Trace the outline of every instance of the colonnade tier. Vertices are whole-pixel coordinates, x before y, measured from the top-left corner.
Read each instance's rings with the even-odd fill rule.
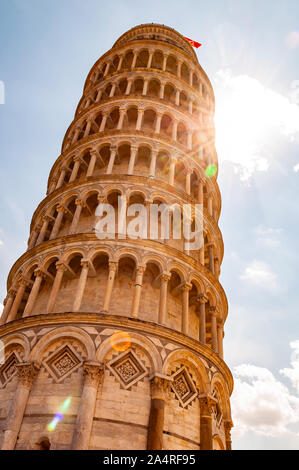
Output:
[[[219,215],[221,199],[216,179],[217,173],[212,177],[207,177],[206,172],[207,164],[217,160],[216,152],[203,154],[200,159],[185,153],[178,148],[166,142],[140,132],[126,132],[119,130],[112,130],[101,135],[97,134],[84,137],[73,145],[59,156],[52,168],[49,177],[47,194],[68,182],[71,182],[81,176],[91,177],[96,175],[100,176],[104,174],[122,174],[144,176],[159,181],[168,183],[172,186],[180,189],[196,199],[198,195],[195,185],[202,180],[205,192],[212,192],[215,210]],[[212,149],[214,144],[210,144]]]
[[[181,110],[189,117],[199,120],[203,114],[203,121],[208,122],[212,120],[213,116],[213,110],[211,110],[203,96],[195,94],[191,86],[182,85],[181,81],[167,73],[165,77],[157,76],[156,71],[144,70],[137,69],[134,71],[119,71],[117,75],[107,75],[102,81],[98,82],[84,94],[80,100],[75,113],[76,118],[86,109],[95,103],[99,103],[108,100],[113,97],[122,97],[139,96],[151,98],[158,100],[162,103],[172,103],[176,109]]]
[[[174,262],[171,249],[165,257],[162,250],[154,250],[150,253],[140,249],[140,244],[131,242],[117,247],[112,243],[84,246],[78,240],[76,244],[69,239],[65,250],[65,241],[57,240],[53,250],[45,243],[42,249],[30,253],[30,257],[23,255],[13,267],[8,280],[8,294],[4,303],[4,311],[1,318],[3,323],[41,313],[85,312],[104,312],[153,321],[158,324],[165,325],[201,341],[222,357],[223,328],[227,312],[227,305],[223,302],[224,294],[219,283],[213,282],[207,269],[194,264],[194,268],[190,270],[190,264],[177,256]],[[113,294],[121,287],[127,293],[122,300],[122,307],[120,313],[118,296]],[[94,296],[87,294],[91,288]]]
[[[28,244],[28,249],[50,240],[72,234],[81,233],[94,233],[96,222],[94,214],[99,203],[109,203],[115,208],[116,224],[118,220],[118,197],[125,197],[128,208],[131,204],[138,203],[144,205],[150,216],[150,205],[155,204],[162,209],[163,205],[174,205],[181,210],[181,220],[183,216],[183,201],[179,200],[170,193],[164,192],[159,188],[154,191],[146,190],[141,183],[132,185],[116,183],[111,183],[99,187],[98,182],[90,183],[78,185],[66,191],[56,192],[47,197],[38,207],[33,217]],[[216,222],[213,217],[213,212],[209,213],[213,205],[208,203],[204,209],[203,222],[203,233],[202,246],[194,250],[187,251],[183,240],[175,240],[170,229],[170,240],[161,238],[161,225],[158,221],[159,230],[157,243],[162,243],[166,246],[173,246],[179,250],[184,251],[205,266],[218,278],[223,255],[223,242],[221,233]],[[150,237],[150,218],[149,216],[147,230],[148,239]],[[173,226],[171,212],[169,212],[169,227]],[[190,213],[194,218],[194,212]]]
[[[185,113],[170,103],[166,104],[152,98],[129,96],[123,97],[112,97],[104,102],[96,103],[91,107],[87,109],[71,123],[65,135],[62,147],[62,151],[66,150],[72,145],[87,136],[97,134],[101,135],[104,131],[109,130],[139,131],[147,135],[155,135],[155,137],[162,137],[171,143],[178,143],[183,152],[188,152],[199,153],[200,151],[212,153],[209,158],[215,163],[213,151],[210,148],[215,136],[212,119],[207,119],[202,116],[197,120],[185,115]]]
[[[198,63],[194,64],[194,58],[189,56],[174,45],[162,44],[157,41],[153,41],[149,47],[146,47],[143,41],[136,40],[128,44],[116,45],[108,51],[95,63],[87,77],[84,87],[84,95],[97,82],[99,82],[111,75],[125,71],[135,71],[152,70],[164,76],[175,77],[181,84],[182,88],[190,88],[195,96],[199,96],[205,100],[208,105],[214,106],[214,93],[210,82],[206,74]]]

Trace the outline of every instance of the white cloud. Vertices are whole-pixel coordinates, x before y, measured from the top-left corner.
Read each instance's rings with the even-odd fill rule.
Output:
[[[241,280],[250,282],[251,283],[267,289],[272,290],[277,288],[277,278],[276,274],[272,272],[269,266],[264,262],[256,260],[253,260],[245,269],[243,273],[240,277]]]
[[[260,225],[256,227],[255,232],[257,238],[257,242],[260,243],[269,248],[275,248],[280,245],[280,241],[279,239],[280,235],[283,231],[284,230],[280,228],[274,229],[276,228],[267,227],[263,225]]]
[[[295,433],[288,426],[292,424],[299,424],[299,397],[291,393],[286,385],[276,378],[268,369],[248,364],[243,364],[234,368],[235,384],[235,388],[232,397],[232,410],[235,427],[234,432],[234,437],[239,438],[249,431],[273,437],[286,433],[290,434]],[[298,363],[291,362],[292,368],[279,371],[290,379],[298,388],[299,382]],[[299,340],[290,345],[299,353]],[[299,434],[294,434],[298,436],[298,445],[299,443]]]
[[[297,164],[293,167],[293,169],[296,173],[297,172],[299,171],[299,163]]]
[[[0,246],[2,246],[4,244],[3,240],[0,239]]]
[[[271,155],[267,149],[269,141],[273,141],[277,134],[283,135],[292,140],[299,135],[299,106],[291,101],[291,99],[268,88],[254,78],[247,75],[233,76],[230,69],[217,71],[215,83],[216,107],[215,119],[216,129],[216,144],[220,160],[227,160],[233,162],[236,170],[242,180],[248,180],[255,171],[267,171],[270,165]]]
[[[4,307],[4,306],[1,302],[0,304],[0,316],[2,314]]]
[[[290,379],[292,385],[297,389],[298,394],[299,392],[299,340],[290,343],[290,347],[294,350],[291,357],[291,368],[285,368],[281,370],[280,371],[281,374]]]

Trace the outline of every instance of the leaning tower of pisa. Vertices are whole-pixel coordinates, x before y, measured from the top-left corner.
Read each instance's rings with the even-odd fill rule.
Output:
[[[66,132],[61,151],[50,172],[46,196],[33,214],[27,251],[16,261],[9,273],[0,330],[0,338],[5,346],[5,356],[0,367],[0,445],[2,449],[231,449],[231,425],[230,398],[233,386],[232,376],[223,359],[224,326],[228,311],[226,296],[218,280],[223,254],[222,236],[218,226],[221,201],[216,175],[206,169],[218,167],[214,140],[214,95],[209,79],[199,64],[194,50],[180,33],[164,25],[144,24],[133,28],[121,36],[109,51],[96,62],[89,73],[73,120]],[[178,205],[201,204],[203,208],[203,242],[198,250],[186,250],[181,239],[140,239],[118,233],[115,238],[99,239],[95,230],[95,212],[100,202],[118,209],[120,195],[130,207],[132,203]]]

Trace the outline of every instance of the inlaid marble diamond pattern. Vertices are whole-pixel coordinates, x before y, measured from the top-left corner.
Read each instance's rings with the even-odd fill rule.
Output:
[[[176,397],[179,401],[181,406],[186,407],[197,397],[197,390],[193,381],[187,369],[183,366],[177,371],[172,375],[173,379],[172,385],[172,389]]]
[[[145,377],[148,373],[147,369],[144,366],[139,360],[132,350],[129,350],[112,359],[107,365],[109,369],[125,389],[129,389],[140,380]]]
[[[62,381],[80,367],[82,363],[81,359],[77,355],[76,351],[69,345],[66,345],[61,348],[50,355],[44,363],[44,365],[47,370],[57,383]]]
[[[3,386],[10,381],[17,371],[15,365],[20,361],[15,352],[13,352],[7,359],[4,364],[0,367],[0,382],[1,386]]]

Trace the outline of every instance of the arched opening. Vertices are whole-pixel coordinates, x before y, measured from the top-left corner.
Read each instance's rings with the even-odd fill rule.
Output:
[[[147,93],[148,96],[151,97],[159,98],[160,94],[160,83],[158,80],[154,79],[153,79],[149,81]]]
[[[149,147],[143,146],[139,146],[135,162],[134,170],[134,174],[148,176],[149,172],[150,164],[150,159],[151,151]]]
[[[110,113],[107,119],[106,125],[106,129],[115,129],[117,126],[119,119],[119,110],[118,108],[114,108]]]
[[[158,51],[156,51],[153,56],[152,61],[152,68],[161,69],[162,69],[163,65],[163,56],[162,52]]]
[[[160,277],[161,271],[157,264],[149,261],[146,265],[146,268],[143,275],[142,288],[142,293],[140,301],[139,312],[139,318],[147,321],[156,322],[158,321],[159,302],[160,290]]]
[[[170,84],[166,84],[165,88],[164,89],[164,99],[173,104],[175,104],[176,92],[175,88]]]
[[[129,173],[128,172],[128,167],[130,159],[130,153],[131,153],[129,144],[121,144],[118,148],[117,155],[115,159],[114,165],[112,173],[125,174]]]
[[[142,126],[141,128],[143,131],[147,131],[154,132],[155,129],[156,113],[155,111],[151,109],[148,109],[144,111]]]
[[[164,114],[161,120],[161,126],[160,131],[161,135],[164,135],[168,137],[171,137],[172,133],[172,127],[173,121],[171,117],[169,115],[165,114]]]
[[[123,292],[121,297],[114,295],[111,299],[109,313],[117,315],[126,316],[130,316],[131,313],[132,303],[134,292],[134,284],[135,276],[136,264],[135,260],[128,256],[124,256],[119,260],[118,267],[118,271],[114,283],[115,288],[115,292]]]
[[[171,55],[169,55],[167,59],[166,66],[166,71],[167,71],[175,75],[177,74],[177,61],[175,57]]]
[[[149,57],[149,54],[147,50],[142,50],[144,51],[139,52],[138,57],[137,55],[136,67],[141,67],[146,68],[147,66],[148,61]]]

